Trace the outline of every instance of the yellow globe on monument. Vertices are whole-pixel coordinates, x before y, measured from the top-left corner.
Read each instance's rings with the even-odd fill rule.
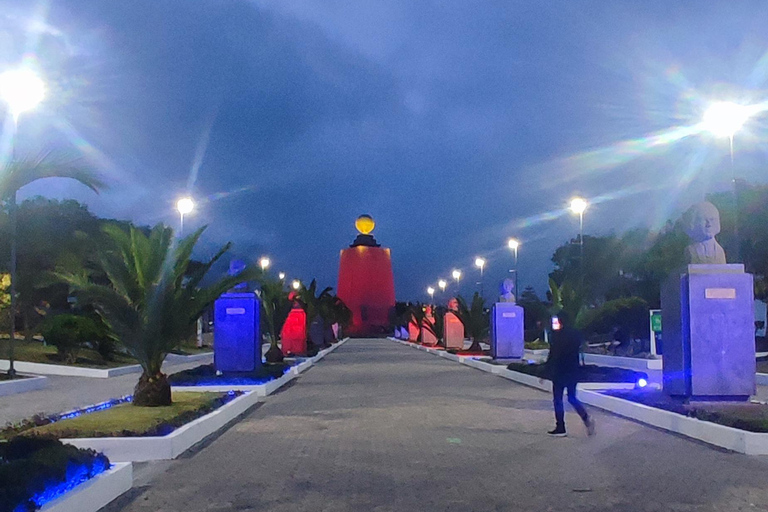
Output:
[[[375,226],[375,222],[370,215],[365,215],[365,214],[358,217],[355,223],[355,227],[361,234],[366,235],[370,234],[373,230]]]

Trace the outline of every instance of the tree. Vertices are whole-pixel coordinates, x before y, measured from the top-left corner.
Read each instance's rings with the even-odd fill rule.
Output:
[[[216,255],[191,274],[187,272],[193,250],[205,227],[175,244],[172,229],[159,225],[153,227],[148,236],[132,226],[126,231],[111,223],[103,228],[109,244],[99,250],[101,266],[108,279],[108,284],[95,283],[86,272],[59,272],[59,276],[73,288],[83,300],[94,305],[105,322],[132,356],[137,360],[144,370],[134,391],[133,404],[139,406],[162,406],[171,404],[171,391],[169,382],[161,370],[165,356],[192,333],[197,319],[221,294],[238,284],[259,277],[260,272],[250,268],[235,276],[224,276],[204,287],[199,286],[210,269],[230,249],[230,244],[225,245]]]
[[[297,298],[306,314],[306,331],[309,335],[311,326],[314,320],[320,315],[322,302],[331,296],[332,287],[327,287],[317,293],[317,283],[314,278],[307,288],[303,283],[297,293]],[[310,343],[313,343],[309,336]]]
[[[274,280],[262,279],[261,284],[260,300],[264,319],[263,324],[270,341],[270,347],[265,355],[266,361],[272,363],[281,362],[284,356],[278,344],[278,338],[284,324],[290,312],[292,305],[288,293],[285,289],[281,280],[275,281]]]
[[[541,334],[542,330],[548,326],[550,315],[548,306],[538,296],[532,287],[528,286],[523,291],[517,302],[524,310],[524,323],[527,332],[534,333],[533,336],[537,336]]]
[[[10,272],[11,280],[10,287],[11,301],[10,314],[9,375],[15,376],[14,359],[16,298],[16,251],[17,211],[16,200],[17,192],[24,186],[41,179],[55,177],[73,179],[97,192],[106,186],[98,175],[81,158],[72,158],[64,154],[49,152],[44,152],[35,157],[26,157],[9,161],[0,175],[0,198],[6,206],[10,221]]]
[[[478,352],[482,350],[480,343],[488,338],[490,327],[490,317],[489,313],[485,308],[485,301],[476,291],[473,296],[471,304],[468,305],[462,296],[457,296],[458,307],[456,314],[464,326],[465,332],[469,337],[472,343],[468,350],[471,352]]]

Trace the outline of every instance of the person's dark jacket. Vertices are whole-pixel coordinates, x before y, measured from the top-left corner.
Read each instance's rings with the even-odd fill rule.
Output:
[[[563,326],[561,330],[554,331],[550,343],[550,349],[548,358],[545,364],[546,377],[555,382],[569,383],[570,382],[578,382],[581,373],[580,358],[580,351],[583,340],[581,333],[579,331],[568,326]]]

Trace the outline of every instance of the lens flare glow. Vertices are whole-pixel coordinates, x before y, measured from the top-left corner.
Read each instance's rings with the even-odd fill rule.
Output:
[[[188,197],[186,197],[179,200],[178,201],[176,206],[179,213],[183,215],[186,215],[192,212],[194,208],[194,203],[192,199]]]
[[[588,205],[587,201],[582,198],[577,197],[571,200],[570,205],[570,209],[573,213],[581,215],[586,210]]]
[[[475,266],[481,269],[485,266],[486,262],[482,257],[477,257],[475,260]]]
[[[8,105],[14,117],[18,117],[22,113],[36,107],[45,98],[45,86],[41,78],[33,71],[27,68],[20,68],[3,72],[0,76],[0,96]]]
[[[516,251],[518,248],[520,244],[518,240],[514,239],[510,239],[508,242],[508,246],[511,250]]]
[[[717,137],[732,137],[744,124],[753,114],[754,108],[731,102],[716,102],[709,107],[704,114],[702,122],[702,128],[710,132]]]
[[[267,257],[263,257],[259,260],[259,264],[262,270],[266,270],[270,265],[271,263],[270,259]]]

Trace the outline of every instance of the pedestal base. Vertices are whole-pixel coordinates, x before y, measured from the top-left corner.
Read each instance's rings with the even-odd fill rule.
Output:
[[[502,302],[494,304],[491,314],[491,352],[494,359],[519,359],[523,357],[524,349],[524,311],[522,307],[512,303],[506,303]]]
[[[753,293],[753,279],[751,274],[744,273],[743,265],[688,265],[686,273],[671,276],[662,289],[662,324],[664,344],[664,364],[663,368],[664,388],[667,394],[708,400],[743,400],[756,392]]]
[[[465,333],[463,324],[459,318],[453,313],[449,311],[445,314],[444,325],[444,340],[446,349],[453,349],[462,350],[464,347],[464,337]]]
[[[215,301],[214,310],[215,329],[214,334],[214,365],[217,371],[224,372],[251,372],[261,365],[261,339],[259,318],[260,303],[253,292],[247,293],[230,293],[224,294]]]

